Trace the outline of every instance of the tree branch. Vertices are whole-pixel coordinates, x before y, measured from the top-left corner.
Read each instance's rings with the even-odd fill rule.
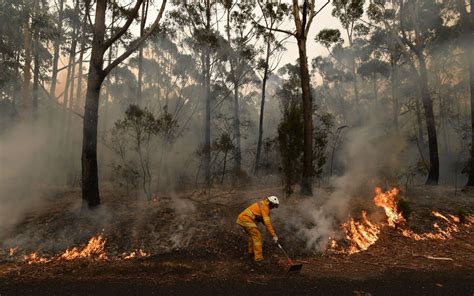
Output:
[[[296,33],[281,29],[277,28],[268,27],[257,23],[256,21],[255,23],[258,27],[263,28],[267,30],[272,31],[283,33],[293,36],[296,36]]]
[[[126,32],[137,15],[140,7],[143,2],[143,0],[137,0],[137,1],[134,7],[131,11],[130,14],[127,19],[125,24],[109,39],[104,43],[104,51],[106,50]]]
[[[114,68],[122,62],[132,54],[157,28],[162,17],[164,12],[167,1],[168,0],[163,0],[159,13],[151,27],[145,32],[145,34],[138,39],[123,53],[112,62],[104,69],[103,73],[105,76]],[[143,0],[137,0],[140,2]]]

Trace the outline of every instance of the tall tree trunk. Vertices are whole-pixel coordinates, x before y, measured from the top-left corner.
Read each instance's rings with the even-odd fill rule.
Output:
[[[232,49],[230,59],[230,71],[231,77],[233,84],[234,89],[233,116],[233,127],[235,140],[234,159],[234,170],[237,174],[241,169],[241,145],[240,122],[239,92],[239,83],[240,77],[238,74],[239,62],[238,49]],[[232,41],[230,32],[231,28],[230,20],[231,12],[230,7],[227,11],[227,24],[226,28],[227,34],[227,39],[229,46],[232,46]]]
[[[398,88],[399,84],[398,69],[397,61],[394,53],[391,53],[390,57],[391,73],[390,77],[391,81],[391,92],[392,96],[393,112],[393,120],[394,126],[397,131],[399,130],[399,122],[398,118],[399,114],[399,108]]]
[[[73,37],[71,48],[72,61],[71,76],[68,111],[66,115],[67,117],[65,136],[66,150],[67,161],[69,170],[68,172],[68,184],[73,185],[75,172],[74,165],[74,160],[72,152],[73,148],[71,133],[72,125],[72,111],[74,107],[76,99],[74,98],[74,94],[76,66],[76,53],[77,43],[78,37],[82,23],[78,24],[74,23],[74,29],[75,33]],[[78,10],[80,9],[79,4],[80,0],[76,0],[74,10],[75,14],[79,15],[80,11]]]
[[[66,76],[65,87],[63,93],[63,111],[61,115],[61,119],[58,123],[58,127],[60,138],[60,149],[67,150],[67,129],[68,131],[67,123],[69,114],[68,108],[71,108],[71,103],[73,91],[71,91],[71,84],[73,84],[74,79],[75,59],[75,55],[77,44],[77,24],[73,24],[72,33],[72,37],[68,59],[67,75]],[[63,154],[67,157],[67,152]],[[78,0],[75,2],[78,3]]]
[[[211,115],[210,117],[211,109],[211,84],[210,69],[211,65],[210,56],[210,48],[206,48],[204,55],[204,85],[205,105],[204,128],[204,166],[205,178],[207,186],[210,187],[211,183]],[[206,0],[206,30],[211,31],[211,7],[210,0]]]
[[[23,84],[21,98],[20,108],[20,112],[21,116],[24,121],[28,120],[30,118],[29,109],[29,104],[31,92],[30,86],[31,76],[31,42],[30,25],[30,21],[29,16],[24,24],[24,39],[25,61],[23,77]]]
[[[210,114],[211,110],[211,106],[210,73],[210,54],[209,49],[206,49],[205,60],[205,71],[204,75],[205,79],[204,83],[205,89],[205,105],[204,128],[204,170],[206,183],[209,188],[211,184],[211,127],[210,129],[211,122],[211,118]]]
[[[84,20],[81,29],[82,33],[80,42],[81,42],[80,52],[78,60],[78,77],[77,88],[75,104],[72,108],[77,110],[79,105],[80,106],[81,106],[82,100],[82,90],[83,68],[83,64],[84,54],[86,42],[86,32],[87,18],[85,15]]]
[[[225,183],[224,182],[224,179],[226,170],[226,166],[227,158],[228,151],[226,148],[224,155],[223,170],[222,169],[221,184]]]
[[[360,112],[360,104],[359,106],[360,100],[359,89],[357,72],[356,69],[356,62],[355,58],[353,54],[351,54],[350,63],[350,69],[352,77],[352,82],[354,94],[355,104],[355,108],[357,119],[356,117],[355,122],[358,126],[359,124],[360,126],[362,117],[361,119],[362,114]],[[352,35],[349,31],[349,29],[346,29],[350,48],[353,49],[354,45],[353,42]]]
[[[421,111],[420,106],[419,99],[417,96],[415,99],[415,110],[417,122],[417,136],[419,144],[421,148],[424,148],[425,144],[424,143],[423,131],[423,127]]]
[[[457,2],[458,8],[460,12],[462,25],[463,25],[465,40],[466,38],[467,45],[465,49],[465,54],[469,64],[469,80],[470,94],[471,116],[471,137],[470,156],[469,171],[468,180],[465,186],[474,186],[474,8],[474,0],[470,0],[470,13],[467,12],[465,0],[458,0]]]
[[[377,74],[378,73],[374,72],[373,77],[373,87],[374,97],[375,109],[378,110],[378,98],[377,81]]]
[[[240,122],[240,117],[239,96],[239,92],[238,81],[234,81],[234,116],[233,125],[235,137],[235,141],[234,158],[234,170],[237,174],[241,169],[241,145]]]
[[[58,63],[60,54],[60,47],[62,32],[63,22],[64,12],[63,14],[64,8],[64,4],[65,0],[59,0],[58,22],[57,25],[59,36],[54,40],[53,49],[52,75],[51,80],[50,90],[50,94],[55,97],[57,96],[55,94],[57,82],[58,67]]]
[[[143,52],[144,46],[140,46],[138,56],[138,79],[137,92],[137,96],[136,101],[137,105],[141,106],[142,102],[142,98],[143,70]],[[145,31],[145,27],[148,10],[148,5],[149,1],[146,1],[145,5],[142,6],[142,10],[141,14],[142,16],[140,24],[140,36],[144,36],[143,35]]]
[[[270,40],[268,40],[267,43],[265,62],[263,79],[262,81],[261,100],[259,120],[259,126],[258,137],[256,157],[254,171],[255,175],[259,175],[258,174],[260,163],[260,158],[262,146],[263,136],[263,129],[264,109],[265,105],[266,85],[268,77],[269,64],[270,52]]]
[[[474,186],[474,52],[474,29],[471,34],[471,38],[470,47],[467,52],[470,53],[469,60],[469,75],[470,93],[471,115],[471,136],[470,159],[469,176],[466,186]],[[471,15],[474,15],[472,7],[474,1],[471,1]]]
[[[99,99],[101,86],[104,79],[103,68],[103,59],[105,28],[105,21],[107,0],[97,0],[96,5],[96,10],[93,41],[87,82],[86,98],[84,114],[82,156],[82,195],[83,201],[89,208],[93,208],[99,205],[100,201],[98,181],[97,148],[97,138],[98,116]]]
[[[312,116],[313,112],[312,105],[312,97],[310,85],[310,78],[307,59],[306,48],[306,38],[300,34],[297,39],[299,54],[300,73],[302,92],[302,101],[303,111],[304,127],[303,162],[303,167],[301,187],[301,193],[307,195],[312,195],[313,160],[312,147],[312,132],[313,128],[312,123]]]
[[[428,137],[429,155],[430,162],[428,176],[426,183],[428,185],[437,185],[439,180],[439,164],[438,145],[435,120],[433,109],[433,105],[431,95],[429,91],[428,84],[428,78],[426,64],[425,59],[422,53],[417,55],[420,68],[420,88],[425,117],[427,128]]]
[[[34,123],[38,117],[38,107],[39,85],[40,59],[39,54],[39,49],[40,45],[39,38],[39,30],[40,30],[37,26],[34,31],[33,43],[34,59],[33,82],[32,105],[32,118]],[[39,4],[39,0],[35,0],[34,7],[34,13],[36,18],[39,14],[40,10]]]
[[[110,91],[110,87],[112,83],[112,76],[114,77],[114,81],[117,82],[117,71],[113,70],[111,75],[107,76],[106,81],[106,87],[105,92],[103,109],[102,124],[101,128],[102,132],[106,132],[108,128],[109,110],[109,104],[112,100],[112,96]],[[114,54],[114,49],[116,57],[118,54],[118,49],[111,45],[108,50],[107,65],[109,65],[112,63],[112,59]],[[117,11],[113,10],[111,20],[111,30],[113,33],[114,29],[116,18],[116,12]]]

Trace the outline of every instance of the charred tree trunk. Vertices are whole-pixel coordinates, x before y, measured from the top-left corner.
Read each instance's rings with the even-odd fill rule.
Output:
[[[108,0],[97,0],[95,6],[95,21],[93,27],[93,37],[91,54],[89,66],[87,90],[83,122],[82,168],[82,194],[83,204],[91,208],[97,207],[100,203],[98,180],[97,147],[97,140],[98,118],[100,90],[105,77],[118,65],[131,55],[158,26],[164,12],[167,1],[163,0],[160,10],[155,21],[147,32],[130,46],[108,66],[104,70],[103,66],[104,58],[104,53],[127,32],[131,24],[136,17],[143,0],[137,0],[124,25],[118,30],[105,42],[105,34],[106,28],[105,23],[107,4]]]
[[[84,114],[82,156],[82,194],[83,202],[90,208],[94,208],[100,204],[98,180],[97,149],[97,137],[98,115],[100,91],[102,83],[105,77],[103,71],[103,59],[105,31],[105,21],[107,0],[98,0],[96,4],[96,10],[94,30],[94,35],[87,82],[86,98]]]
[[[429,155],[430,162],[428,176],[426,183],[428,185],[437,185],[439,178],[439,164],[438,145],[435,120],[433,109],[433,105],[431,95],[428,86],[428,80],[426,64],[425,59],[422,53],[419,53],[417,57],[420,67],[420,88],[422,101],[424,109],[425,117],[427,128],[428,139]]]
[[[265,105],[266,85],[268,77],[269,66],[270,50],[270,40],[267,41],[266,55],[265,60],[264,73],[262,83],[261,102],[259,120],[259,125],[258,138],[256,156],[254,171],[255,175],[259,175],[258,174],[260,163],[260,159],[263,137],[263,129],[264,109]]]
[[[301,184],[301,193],[307,195],[312,195],[313,156],[312,151],[312,133],[313,129],[312,122],[312,98],[310,84],[310,78],[307,59],[306,48],[306,38],[303,34],[297,37],[298,43],[300,71],[301,84],[302,90],[302,103],[303,109],[304,131],[303,158],[303,170]]]

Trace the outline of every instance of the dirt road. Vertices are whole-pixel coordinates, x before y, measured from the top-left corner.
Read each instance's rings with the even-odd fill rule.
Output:
[[[95,280],[91,279],[81,280],[74,280],[48,279],[27,281],[11,279],[0,282],[0,292],[1,296],[16,295],[461,295],[472,296],[474,292],[474,272],[469,272],[429,273],[417,272],[388,272],[380,276],[359,280],[343,278],[324,278],[312,279],[305,276],[293,276],[289,277],[284,274],[264,278],[256,273],[243,277],[227,278],[211,278],[171,283],[161,283],[150,280],[131,279],[121,280]]]

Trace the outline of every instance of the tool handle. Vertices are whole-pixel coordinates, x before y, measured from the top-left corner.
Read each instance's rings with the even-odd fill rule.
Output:
[[[287,258],[290,263],[292,263],[292,261],[284,249],[280,243],[277,244],[277,245],[282,251]]]

